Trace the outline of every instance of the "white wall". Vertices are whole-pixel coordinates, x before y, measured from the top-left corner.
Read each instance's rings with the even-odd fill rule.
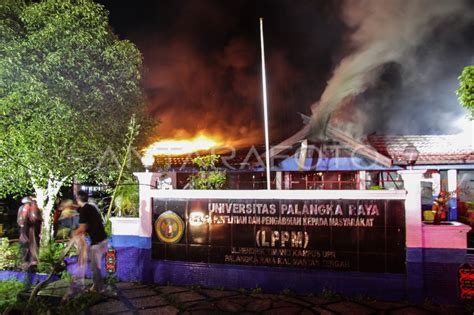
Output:
[[[140,183],[140,217],[135,219],[117,218],[112,219],[113,235],[134,235],[144,237],[152,237],[152,199],[157,198],[190,199],[245,199],[318,200],[405,200],[406,240],[406,247],[419,248],[427,247],[438,248],[466,248],[466,233],[470,228],[462,224],[450,226],[425,226],[422,221],[421,206],[421,183],[425,170],[407,170],[399,172],[403,179],[405,190],[158,190],[153,188],[159,174],[155,173],[135,173]]]

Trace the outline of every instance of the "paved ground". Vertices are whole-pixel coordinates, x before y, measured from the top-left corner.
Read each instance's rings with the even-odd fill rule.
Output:
[[[256,290],[252,292],[206,289],[195,287],[161,286],[153,286],[128,283],[117,283],[118,298],[109,298],[91,307],[83,313],[88,314],[214,314],[279,314],[284,315],[299,314],[303,315],[310,314],[351,314],[355,315],[374,314],[468,314],[466,310],[459,307],[439,306],[428,304],[415,306],[405,302],[387,302],[373,301],[365,299],[349,300],[338,297],[332,294],[324,294],[320,296],[293,296],[289,294],[267,294],[261,293]]]

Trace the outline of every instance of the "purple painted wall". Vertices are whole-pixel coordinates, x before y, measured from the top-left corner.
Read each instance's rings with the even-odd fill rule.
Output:
[[[247,288],[245,289],[260,288],[267,292],[281,292],[286,289],[303,294],[320,292],[324,289],[330,289],[348,296],[364,295],[383,300],[397,300],[406,299],[415,302],[419,302],[429,298],[438,303],[459,303],[457,287],[457,269],[465,260],[465,251],[448,249],[420,249],[407,251],[407,274],[348,272],[339,272],[306,270],[290,268],[266,267],[178,262],[174,261],[159,261],[151,259],[151,249],[128,247],[117,247],[117,271],[116,276],[122,281],[136,281],[163,284],[170,283],[178,285],[200,285],[206,287],[222,287],[232,289]],[[68,271],[74,274],[76,271],[74,258],[68,261]]]
[[[17,271],[4,270],[0,270],[0,281],[3,281],[14,278],[20,281],[24,281],[29,278],[29,282],[33,284],[40,282],[46,279],[48,276],[47,274],[43,274],[33,273],[29,274],[25,272]],[[59,279],[59,276],[56,276],[54,274],[50,281],[54,281]]]

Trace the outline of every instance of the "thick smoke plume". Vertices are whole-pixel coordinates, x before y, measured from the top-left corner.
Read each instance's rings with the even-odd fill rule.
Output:
[[[462,115],[461,107],[456,104],[456,76],[464,66],[473,61],[472,50],[466,49],[466,39],[459,34],[466,31],[466,25],[472,29],[473,18],[472,9],[466,1],[458,0],[350,0],[343,2],[342,17],[351,30],[347,49],[350,53],[344,57],[336,67],[319,101],[312,106],[313,115],[312,124],[315,138],[323,137],[328,122],[359,137],[371,132],[410,133],[432,133],[445,132],[445,126],[452,126],[446,119]],[[439,119],[433,122],[437,114]],[[440,123],[444,119],[446,123]]]

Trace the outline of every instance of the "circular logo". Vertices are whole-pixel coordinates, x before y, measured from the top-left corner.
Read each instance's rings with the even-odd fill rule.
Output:
[[[184,223],[180,216],[175,213],[171,211],[167,211],[162,213],[155,222],[155,230],[158,237],[162,242],[167,243],[174,243],[179,242],[183,235],[184,231]]]

